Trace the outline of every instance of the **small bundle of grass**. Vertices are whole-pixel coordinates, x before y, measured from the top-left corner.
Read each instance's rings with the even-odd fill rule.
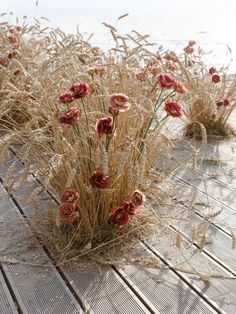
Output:
[[[68,36],[58,30],[50,30],[49,34],[30,28],[28,35],[28,49],[24,52],[25,63],[29,52],[28,62],[24,67],[31,78],[30,89],[26,93],[22,90],[23,85],[19,82],[16,95],[14,89],[7,94],[7,99],[16,98],[19,110],[28,118],[20,127],[16,127],[12,119],[13,128],[6,128],[7,135],[0,144],[2,161],[9,145],[17,143],[21,145],[18,152],[18,156],[24,164],[24,170],[18,176],[12,164],[5,178],[5,183],[10,190],[13,174],[16,181],[24,182],[31,169],[37,169],[35,174],[43,186],[35,190],[29,198],[34,202],[43,190],[52,189],[56,192],[59,205],[42,218],[33,230],[44,240],[53,239],[52,244],[60,260],[65,260],[74,255],[78,256],[85,250],[106,250],[112,247],[126,245],[134,242],[143,235],[150,235],[150,231],[157,227],[161,220],[154,212],[152,205],[163,195],[160,186],[164,179],[164,174],[154,170],[158,154],[166,157],[167,148],[173,144],[164,133],[166,121],[183,116],[182,106],[173,99],[177,93],[184,93],[184,87],[170,73],[173,69],[173,63],[169,71],[160,59],[160,51],[152,52],[146,49],[153,44],[148,42],[147,36],[142,36],[138,33],[123,36],[119,35],[115,28],[106,24],[112,34],[115,44],[106,54],[91,46],[78,35],[74,37]],[[38,57],[32,59],[32,54]],[[20,95],[27,97],[23,99]]]
[[[188,122],[185,128],[185,135],[191,138],[202,139],[205,132],[209,138],[214,137],[227,137],[235,135],[235,131],[228,123],[229,118],[236,105],[236,83],[235,76],[227,73],[228,68],[221,67],[218,72],[215,67],[208,68],[202,59],[204,54],[200,47],[196,53],[194,48],[195,42],[190,41],[189,45],[184,49],[185,53],[183,58],[179,57],[179,63],[180,75],[188,90],[188,92],[183,96],[186,103],[186,115],[188,119]]]

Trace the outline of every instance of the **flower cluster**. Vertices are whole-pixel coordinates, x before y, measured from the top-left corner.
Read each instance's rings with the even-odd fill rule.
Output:
[[[196,45],[196,41],[194,40],[190,40],[187,46],[183,49],[186,54],[191,54],[195,51],[194,50],[193,46]]]
[[[88,95],[89,91],[89,84],[84,82],[78,82],[80,83],[76,83],[72,84],[69,90],[70,91],[64,91],[59,94],[58,98],[60,102],[67,104],[72,102],[76,99],[84,98],[84,97]]]
[[[222,106],[226,107],[229,106],[230,103],[228,99],[220,99],[216,100],[216,103],[217,107],[222,107]]]
[[[79,120],[80,114],[80,110],[77,108],[72,107],[65,112],[61,113],[58,119],[61,124],[66,124],[73,125]]]
[[[130,200],[121,201],[123,202],[118,206],[113,207],[111,210],[109,218],[110,223],[118,228],[122,228],[124,225],[128,224],[131,219],[138,213],[139,207],[139,206],[143,204],[145,200],[145,196],[138,190],[133,191],[132,199]]]
[[[72,224],[79,218],[77,205],[76,203],[79,195],[78,194],[73,188],[68,188],[62,193],[61,198],[61,204],[58,210],[59,226],[61,223],[68,224]]]
[[[221,77],[220,76],[217,72],[216,68],[214,67],[210,67],[208,71],[211,76],[211,78],[212,82],[217,83],[219,83],[221,81]]]

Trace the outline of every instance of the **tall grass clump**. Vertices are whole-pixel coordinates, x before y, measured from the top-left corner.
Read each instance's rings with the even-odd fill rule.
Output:
[[[167,132],[168,121],[182,118],[184,111],[181,99],[186,98],[186,88],[178,73],[183,66],[173,52],[165,52],[148,41],[148,35],[143,36],[137,32],[121,36],[114,27],[104,23],[110,31],[114,41],[114,46],[105,52],[93,46],[79,34],[68,36],[58,29],[41,29],[39,23],[31,27],[24,25],[16,31],[20,39],[19,46],[15,47],[17,57],[0,66],[3,76],[0,95],[7,91],[4,97],[0,99],[1,112],[0,125],[1,129],[0,160],[4,160],[10,146],[17,144],[17,155],[22,164],[19,172],[19,162],[13,162],[6,173],[4,183],[9,192],[14,191],[16,182],[24,184],[31,172],[41,185],[30,194],[24,196],[29,201],[36,202],[43,191],[53,191],[58,204],[46,211],[37,211],[36,223],[31,223],[32,229],[41,241],[47,244],[61,262],[90,253],[100,256],[104,253],[132,245],[139,239],[150,236],[154,232],[168,224],[168,212],[161,216],[154,210],[157,203],[163,204],[163,198],[169,200],[165,174],[171,172],[162,170],[156,165],[158,157],[168,161],[171,149],[174,145]],[[3,23],[2,41],[7,40],[10,26]],[[16,65],[20,70],[13,82],[9,74]]]
[[[179,58],[179,62],[180,75],[188,91],[184,96],[184,100],[186,103],[186,114],[188,121],[185,130],[185,135],[188,137],[202,139],[203,129],[204,128],[208,137],[223,137],[223,138],[235,135],[235,131],[228,121],[229,118],[236,105],[236,82],[235,75],[228,73],[228,67],[222,67],[217,70],[215,66],[210,67],[203,61],[204,53],[199,46],[198,50],[194,48],[196,43],[194,41],[190,41],[188,46],[184,48],[184,55]]]

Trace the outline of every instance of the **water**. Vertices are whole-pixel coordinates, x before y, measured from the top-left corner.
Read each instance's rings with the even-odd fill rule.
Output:
[[[150,34],[153,41],[164,45],[164,47],[173,49],[180,51],[190,38],[196,40],[203,49],[207,51],[215,51],[207,60],[210,65],[217,65],[228,62],[232,59],[231,69],[236,70],[236,65],[235,61],[236,53],[236,37],[234,34],[236,27],[236,1],[234,0],[162,0],[121,0],[117,1],[105,0],[96,1],[68,0],[64,1],[56,0],[38,0],[38,4],[36,7],[36,0],[26,0],[22,1],[16,0],[0,0],[1,9],[1,13],[13,11],[14,15],[20,17],[26,15],[32,20],[33,17],[39,18],[43,16],[51,20],[50,26],[58,26],[67,33],[74,33],[78,24],[81,33],[86,37],[93,33],[95,33],[91,40],[96,45],[106,49],[109,45],[110,37],[108,30],[101,23],[106,22],[116,26],[123,33],[129,33],[134,29],[143,34]],[[128,12],[129,16],[117,22],[117,17]],[[16,18],[7,16],[3,18],[13,23]],[[228,47],[233,51],[230,55]]]

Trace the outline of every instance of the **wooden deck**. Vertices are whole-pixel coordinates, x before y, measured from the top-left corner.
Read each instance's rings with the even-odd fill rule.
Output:
[[[160,269],[138,265],[130,265],[123,267],[106,266],[100,269],[94,265],[89,265],[79,271],[64,267],[55,266],[47,247],[38,247],[32,246],[32,235],[29,230],[27,218],[33,211],[32,205],[26,204],[22,197],[28,190],[32,191],[40,185],[33,177],[15,193],[9,196],[1,182],[0,185],[0,314],[20,313],[61,314],[89,313],[102,314],[122,313],[126,314],[157,313],[177,313],[181,314],[194,313],[223,313],[236,314],[236,308],[236,271],[236,250],[231,249],[232,235],[226,225],[236,231],[236,140],[199,145],[200,158],[196,170],[190,172],[187,167],[178,169],[173,177],[182,187],[180,194],[183,205],[189,198],[188,190],[194,186],[198,197],[197,204],[191,212],[195,227],[202,225],[203,210],[215,211],[223,209],[222,213],[214,219],[218,223],[211,225],[208,230],[209,236],[214,237],[214,241],[206,246],[201,253],[197,248],[198,243],[191,240],[190,228],[184,223],[179,224],[173,222],[170,226],[169,234],[158,237],[151,243],[140,243],[140,253],[144,252],[169,267]],[[198,280],[191,274],[177,271],[176,268],[183,268],[188,265],[188,261],[203,272],[215,272],[233,279],[213,279],[209,282]],[[181,249],[177,250],[173,243],[178,229],[182,235]],[[0,167],[0,176],[3,176],[9,166],[9,161]],[[45,206],[52,201],[51,195],[44,193]],[[182,151],[179,158],[185,157],[186,152]],[[16,233],[12,232],[16,223],[18,227]],[[222,160],[218,165],[211,160]],[[202,208],[204,204],[208,204],[206,208]],[[15,158],[13,153],[9,158]],[[22,251],[22,247],[27,248]]]

